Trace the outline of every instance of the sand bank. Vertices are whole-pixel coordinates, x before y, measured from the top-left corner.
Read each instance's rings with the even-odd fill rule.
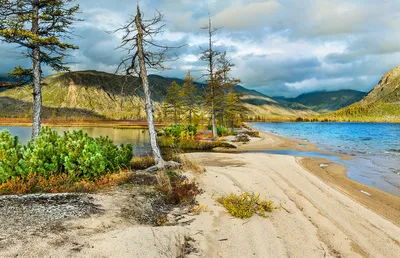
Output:
[[[196,239],[203,244],[203,249],[207,257],[396,257],[400,252],[400,228],[391,221],[379,215],[353,199],[349,193],[345,193],[337,187],[327,183],[305,169],[296,157],[250,153],[231,154],[223,153],[200,153],[189,155],[194,159],[198,160],[207,170],[206,174],[196,177],[205,191],[199,199],[200,204],[209,206],[211,213],[202,213],[191,226],[191,233],[197,232]],[[262,198],[273,200],[275,204],[282,207],[272,213],[265,219],[256,216],[246,220],[232,218],[220,205],[215,204],[214,198],[231,193],[238,193],[248,191],[261,194]],[[400,215],[397,210],[393,208],[391,216],[395,217]]]

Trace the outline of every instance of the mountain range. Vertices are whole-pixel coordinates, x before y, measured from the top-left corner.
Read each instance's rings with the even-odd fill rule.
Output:
[[[247,115],[254,118],[270,120],[292,120],[298,117],[309,117],[328,118],[332,120],[367,120],[379,115],[383,119],[392,119],[400,116],[399,106],[400,100],[400,66],[384,76],[375,89],[368,93],[353,90],[321,91],[305,93],[295,98],[271,97],[255,90],[248,89],[242,86],[235,86],[234,90],[242,95],[242,102],[247,110]],[[110,119],[142,120],[145,118],[144,105],[142,99],[143,93],[139,78],[122,76],[98,71],[79,71],[53,74],[44,79],[42,88],[44,111],[44,119],[52,117]],[[32,86],[24,86],[0,91],[0,117],[29,117],[32,109]],[[185,82],[178,78],[167,78],[157,75],[150,75],[149,79],[151,86],[156,118],[161,118],[166,115],[162,105],[168,88],[174,80],[181,85]],[[205,83],[197,83],[200,92],[204,95]]]
[[[339,90],[337,91],[317,91],[308,93],[304,93],[295,98],[274,97],[280,101],[284,101],[293,103],[297,103],[305,106],[316,112],[325,113],[337,110],[348,106],[360,100],[368,93],[354,90]]]
[[[141,120],[145,118],[144,105],[142,99],[143,93],[139,78],[122,76],[98,71],[79,71],[54,74],[45,78],[42,85],[43,103],[45,109],[44,118],[55,117],[89,117],[109,119],[118,119]],[[307,108],[295,109],[289,104],[281,103],[257,91],[247,89],[241,86],[236,86],[234,90],[241,93],[243,103],[247,110],[250,117],[262,117],[270,119],[278,119],[301,116],[315,115],[315,112]],[[0,115],[14,117],[27,116],[31,113],[32,86],[24,86],[0,92]],[[183,80],[175,78],[166,78],[156,75],[150,75],[149,79],[152,91],[152,97],[155,102],[154,107],[156,117],[162,117],[166,111],[160,106],[166,95],[167,88],[175,81],[179,84],[183,85]],[[205,84],[197,83],[200,92],[204,92]]]

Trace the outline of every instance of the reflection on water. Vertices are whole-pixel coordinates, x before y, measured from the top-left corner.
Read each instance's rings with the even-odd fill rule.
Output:
[[[321,149],[329,151],[353,156],[354,158],[350,160],[341,160],[330,157],[331,161],[344,165],[348,168],[348,177],[359,182],[379,189],[395,195],[400,196],[400,124],[382,123],[255,123],[252,125],[263,131],[274,133],[284,136],[316,143]],[[306,155],[303,153],[286,153],[281,153],[282,154],[301,156]]]
[[[92,127],[81,128],[75,127],[53,127],[51,128],[57,131],[61,134],[66,131],[80,130],[81,129],[90,136],[94,137],[107,136],[117,144],[125,144],[129,143],[133,144],[133,150],[135,155],[140,155],[148,153],[150,149],[149,141],[149,137],[147,129],[118,129],[114,128]],[[25,144],[30,140],[31,136],[31,127],[14,127],[0,126],[0,130],[8,130],[13,135],[19,137],[21,142]]]

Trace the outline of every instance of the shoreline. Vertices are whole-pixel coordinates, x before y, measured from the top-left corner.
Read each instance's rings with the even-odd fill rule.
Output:
[[[299,157],[288,155],[295,158],[297,163],[329,186],[333,187],[364,206],[393,222],[395,225],[400,226],[400,198],[396,196],[375,188],[362,184],[347,177],[347,168],[326,158],[304,157]],[[273,150],[291,150],[311,152],[334,155],[347,160],[352,158],[351,156],[325,151],[319,150],[316,144],[286,137],[261,131],[253,127],[248,125],[251,129],[260,133],[260,138],[247,144],[240,145],[237,149],[229,152],[236,153],[246,153],[254,151]],[[321,167],[320,164],[327,164],[327,167]],[[266,154],[269,155],[276,155],[274,154]]]

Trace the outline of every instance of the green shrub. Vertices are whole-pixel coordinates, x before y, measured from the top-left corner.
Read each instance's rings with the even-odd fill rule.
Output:
[[[197,125],[188,125],[174,124],[176,125],[171,125],[165,128],[163,128],[163,135],[169,137],[178,138],[182,138],[183,135],[188,136],[192,136],[196,135],[197,131]]]
[[[232,130],[222,126],[217,126],[217,132],[218,136],[223,137],[221,136],[233,135],[236,133]],[[209,130],[212,130],[212,126],[210,124],[208,127]]]
[[[228,195],[217,199],[217,201],[225,207],[232,216],[240,218],[248,218],[256,214],[260,216],[265,217],[268,212],[272,212],[275,208],[272,201],[261,201],[260,196],[253,193],[248,193],[246,192],[239,195],[233,194]]]
[[[22,146],[19,142],[18,137],[12,137],[8,131],[1,131],[0,134],[0,182],[4,181],[11,177],[15,176],[19,173],[18,168],[18,164],[22,156],[21,154]]]
[[[12,138],[7,131],[0,134],[0,155],[2,154],[2,150],[10,147],[4,155],[0,157],[0,183],[14,177],[28,178],[32,174],[36,174],[47,178],[51,175],[66,174],[71,178],[76,180],[81,179],[87,179],[92,180],[97,179],[104,175],[116,172],[124,168],[128,168],[133,156],[132,149],[132,145],[125,145],[117,146],[107,137],[94,138],[89,136],[81,130],[80,131],[66,132],[61,136],[55,131],[48,128],[43,128],[39,137],[32,141],[22,148],[17,138]]]

